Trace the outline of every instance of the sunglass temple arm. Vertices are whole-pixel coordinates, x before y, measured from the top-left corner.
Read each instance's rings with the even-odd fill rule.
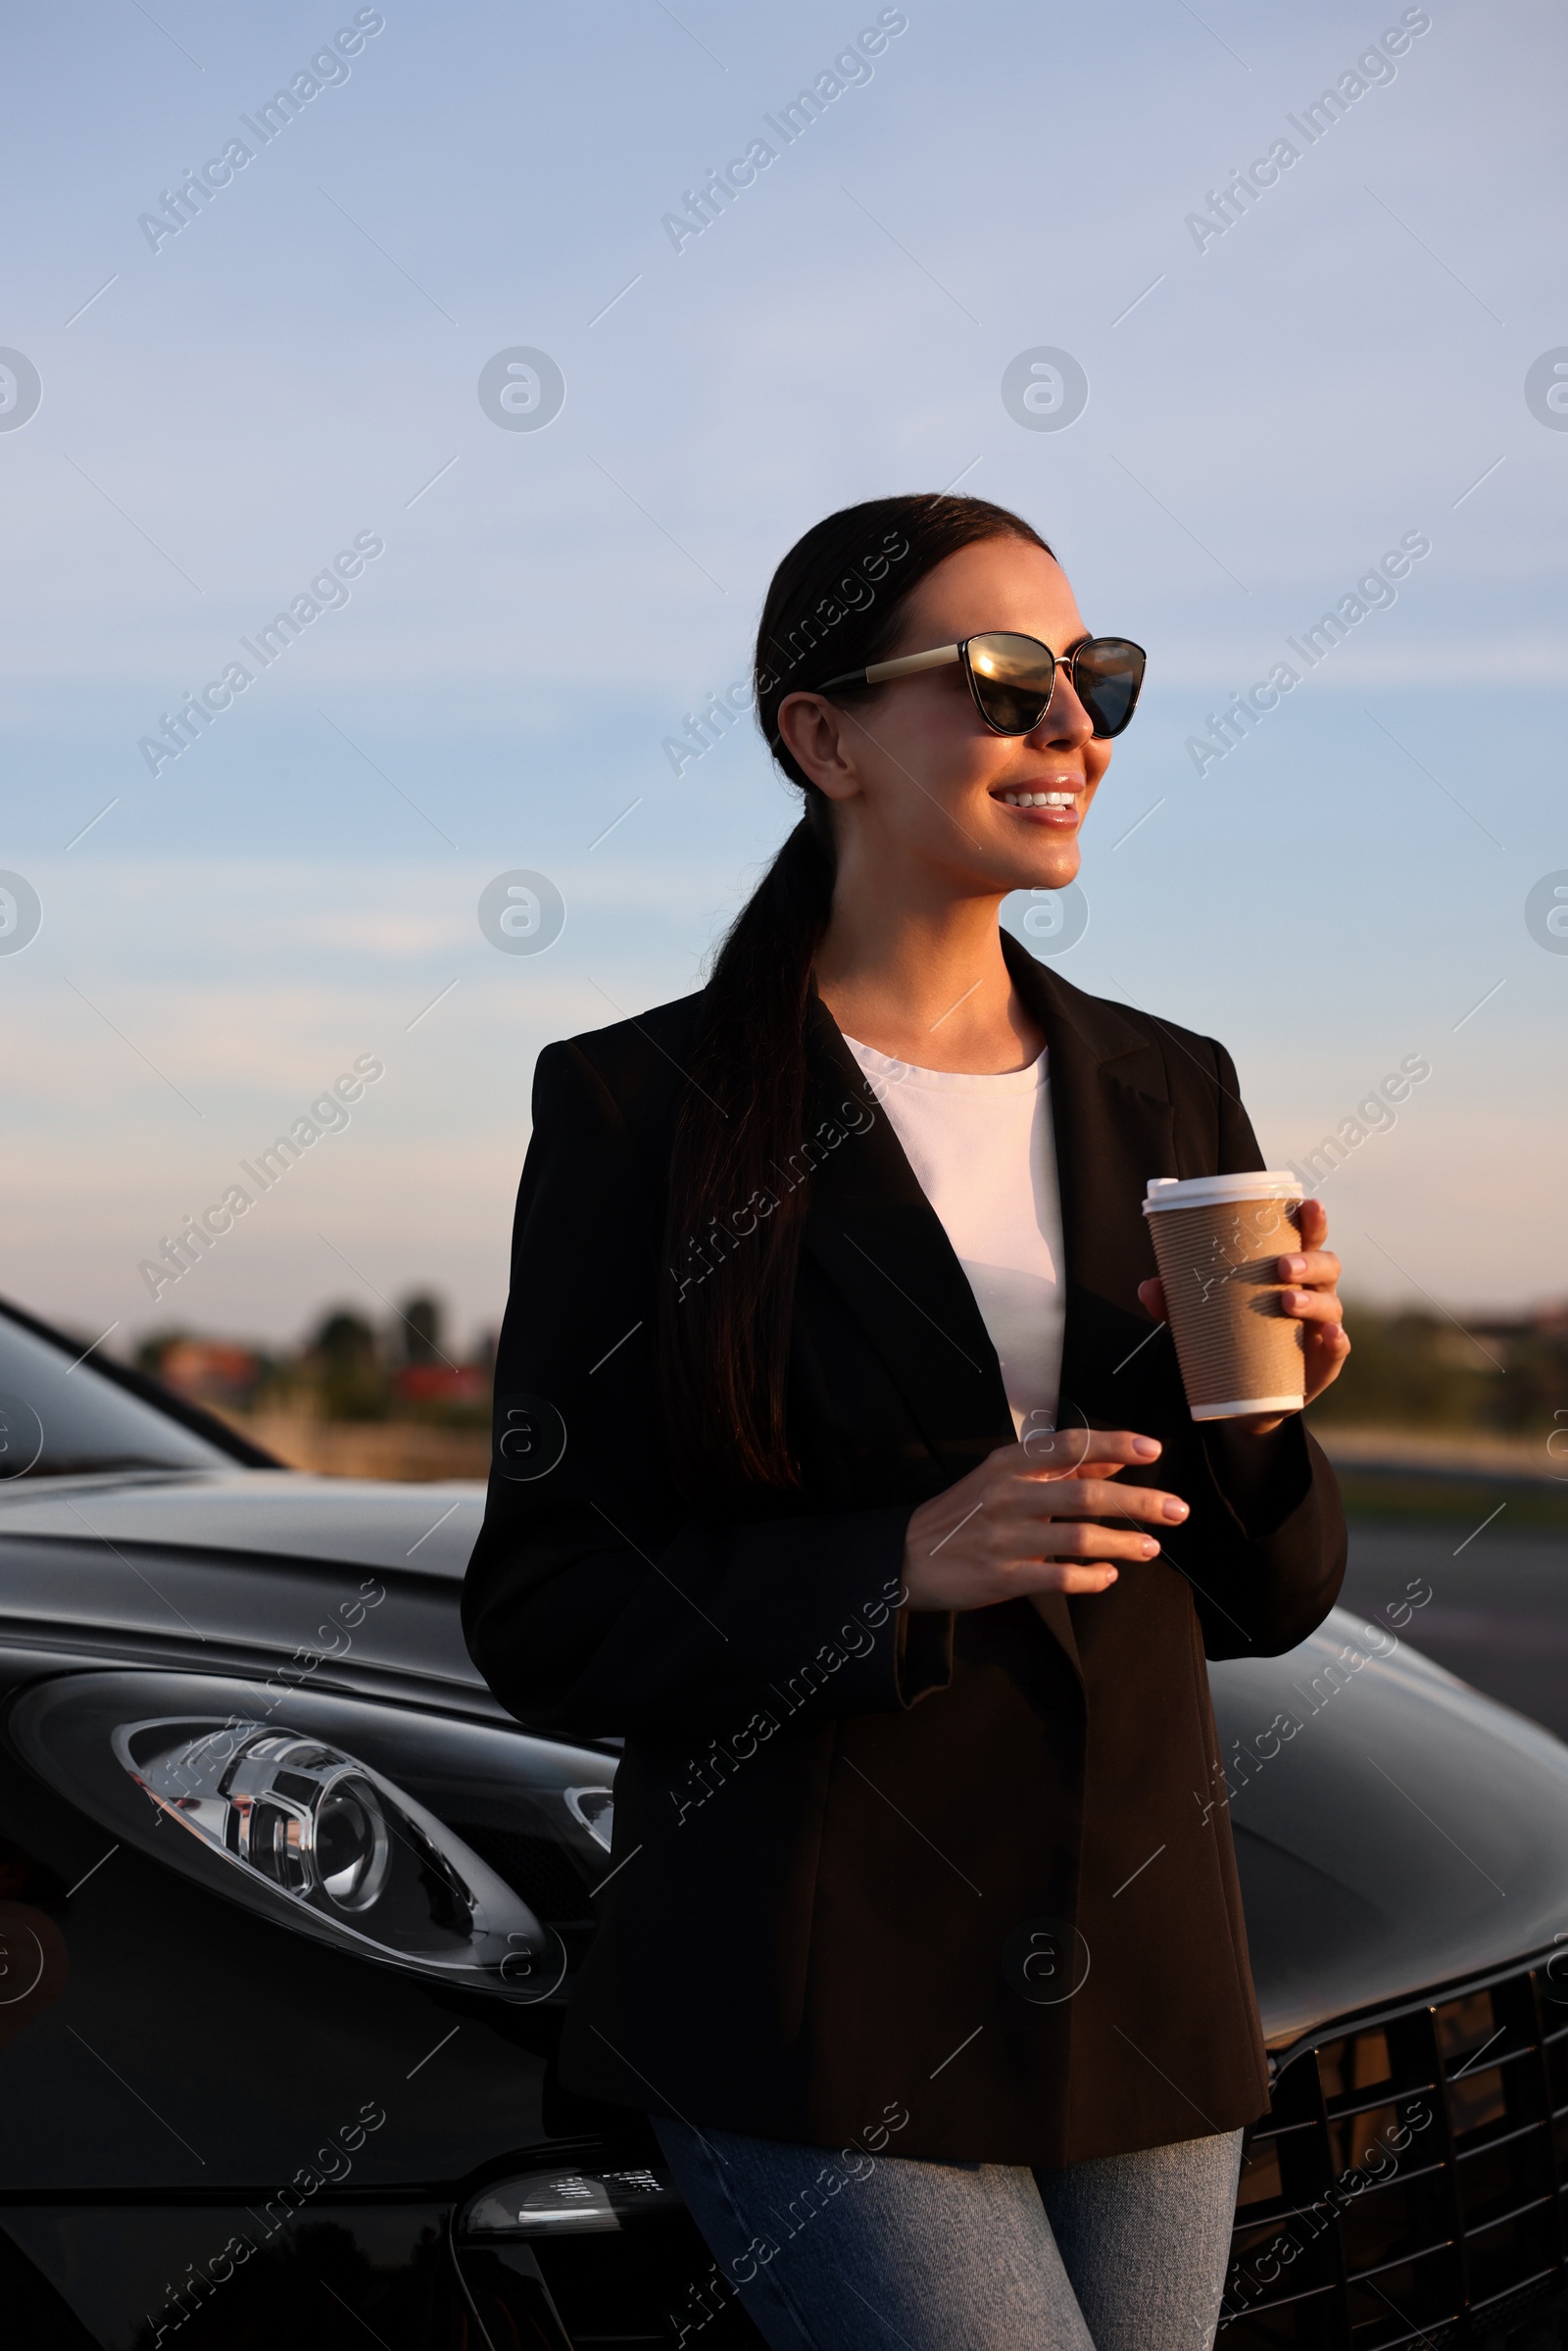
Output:
[[[956,643],[944,647],[879,663],[831,679],[815,690],[824,693],[852,685],[872,686],[955,662],[959,659],[959,646]]]

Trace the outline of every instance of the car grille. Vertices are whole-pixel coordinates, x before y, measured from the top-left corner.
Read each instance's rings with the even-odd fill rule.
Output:
[[[1568,1953],[1561,1964],[1504,1972],[1370,2017],[1291,2056],[1276,2078],[1270,2115],[1249,2132],[1218,2343],[1226,2351],[1300,2345],[1314,2351],[1389,2351],[1406,2344],[1446,2351],[1451,2346],[1556,2343],[1560,2334],[1538,2329],[1564,2285],[1564,2202],[1568,2192]]]

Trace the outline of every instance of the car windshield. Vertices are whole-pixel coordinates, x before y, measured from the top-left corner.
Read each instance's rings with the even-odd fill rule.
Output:
[[[77,1361],[35,1335],[0,1315],[0,1480],[111,1471],[190,1470],[232,1466],[228,1455],[96,1371],[88,1361]]]

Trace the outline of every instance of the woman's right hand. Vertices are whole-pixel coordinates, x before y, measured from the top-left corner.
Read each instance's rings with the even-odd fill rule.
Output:
[[[1117,1579],[1116,1559],[1148,1560],[1159,1552],[1159,1539],[1133,1528],[1111,1528],[1095,1523],[1102,1516],[1133,1519],[1165,1531],[1189,1517],[1188,1505],[1174,1494],[1148,1487],[1115,1488],[1110,1482],[1123,1466],[1153,1461],[1162,1449],[1156,1441],[1131,1433],[1068,1430],[1000,1448],[956,1484],[914,1509],[908,1524],[904,1559],[905,1605],[915,1610],[969,1610],[1049,1592],[1074,1593],[1102,1592]]]

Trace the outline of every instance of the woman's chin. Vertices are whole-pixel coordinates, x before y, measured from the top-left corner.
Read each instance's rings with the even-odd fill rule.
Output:
[[[1036,856],[1028,861],[1027,870],[1020,874],[1014,888],[1032,890],[1057,890],[1067,888],[1078,876],[1082,858],[1075,839],[1052,848],[1048,854]]]

